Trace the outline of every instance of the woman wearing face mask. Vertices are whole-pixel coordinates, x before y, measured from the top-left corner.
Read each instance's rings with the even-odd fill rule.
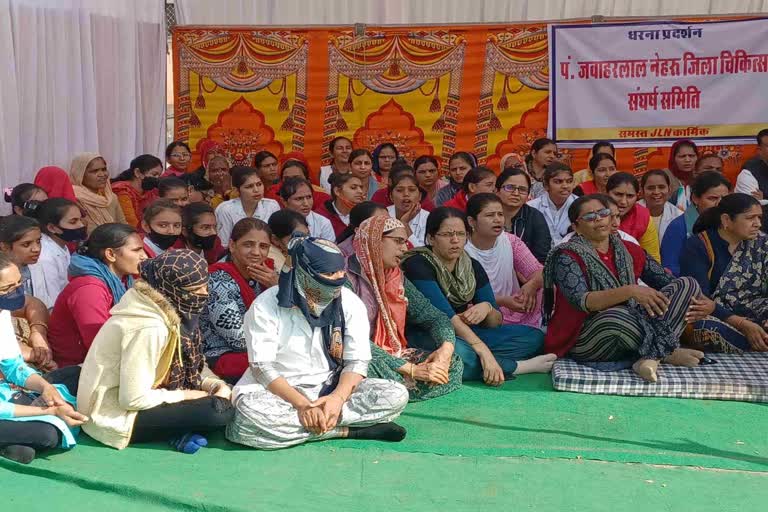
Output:
[[[473,168],[477,166],[477,159],[470,153],[461,151],[453,154],[449,161],[449,180],[448,184],[439,190],[434,197],[433,203],[438,207],[451,199],[462,190],[462,184],[467,173]]]
[[[414,175],[408,172],[394,176],[390,188],[390,196],[393,204],[387,208],[390,217],[395,218],[402,222],[407,234],[407,240],[410,244],[410,248],[423,246],[426,232],[426,223],[429,213],[421,207],[421,191]]]
[[[74,399],[65,387],[50,384],[24,362],[19,351],[11,320],[11,314],[25,305],[25,297],[21,285],[21,276],[15,264],[4,254],[0,254],[0,376],[0,452],[0,456],[24,464],[31,462],[38,453],[57,448],[71,448],[75,443],[74,433],[69,429],[81,425],[87,418],[73,410]],[[30,405],[37,396],[43,405]]]
[[[95,336],[110,314],[110,310],[120,299],[133,281],[132,276],[137,275],[139,263],[147,258],[141,238],[133,227],[123,224],[111,223],[100,226],[93,231],[83,246],[72,256],[68,271],[70,280],[56,300],[51,316],[49,337],[54,359],[61,368],[82,363]]]
[[[27,215],[34,211],[39,205],[49,197],[43,188],[29,183],[23,183],[14,187],[9,195],[6,193],[5,200],[11,204],[13,214],[21,216]]]
[[[328,240],[333,241],[336,235],[330,220],[312,210],[314,205],[313,193],[311,183],[304,178],[292,177],[284,180],[279,190],[279,194],[283,202],[287,208],[298,212],[306,218],[309,228],[311,236]]]
[[[496,189],[496,176],[490,169],[480,166],[472,169],[466,174],[462,182],[462,190],[457,193],[453,198],[445,202],[443,206],[454,208],[465,213],[468,199],[474,195],[480,193],[494,193]]]
[[[33,266],[39,269],[43,277],[41,284],[37,291],[38,296],[49,309],[53,307],[57,298],[68,282],[68,269],[71,257],[67,244],[79,243],[87,238],[86,228],[82,218],[82,213],[77,204],[63,198],[52,198],[42,203],[35,213],[42,230],[40,258]]]
[[[331,190],[329,179],[332,174],[345,174],[350,172],[349,157],[353,149],[352,143],[347,137],[336,137],[330,141],[328,148],[329,153],[332,159],[330,165],[322,166],[320,170],[319,182],[321,187],[329,194]]]
[[[181,208],[170,199],[158,199],[145,209],[142,224],[142,228],[144,232],[144,250],[149,258],[153,258],[172,248],[178,241],[181,235],[182,223]]]
[[[126,220],[118,200],[111,188],[106,161],[96,153],[80,153],[74,157],[70,171],[70,176],[75,194],[81,207],[84,211],[87,230],[90,234],[98,225],[115,222],[125,223]]]
[[[0,252],[6,255],[16,266],[22,276],[22,292],[27,297],[22,309],[13,313],[20,321],[16,322],[15,328],[21,343],[21,350],[24,360],[43,370],[49,370],[56,366],[52,362],[48,339],[49,329],[48,309],[42,301],[34,296],[37,291],[45,291],[45,274],[43,268],[34,265],[39,259],[41,232],[38,222],[31,218],[22,216],[8,216],[0,219]]]
[[[191,203],[182,209],[182,237],[172,247],[178,249],[184,248],[192,250],[204,256],[209,264],[213,264],[224,256],[226,252],[217,236],[216,227],[216,220],[213,208],[206,203]]]
[[[159,178],[163,171],[162,163],[156,156],[145,154],[137,157],[131,161],[129,168],[112,180],[112,191],[117,197],[128,224],[140,228],[144,208],[157,197],[157,188],[159,184]]]
[[[671,188],[670,202],[681,210],[685,210],[690,204],[691,190],[690,186],[694,178],[695,169],[698,158],[698,149],[695,143],[690,140],[680,140],[675,142],[670,150],[669,165],[667,171],[671,181]]]
[[[316,211],[330,220],[336,236],[343,232],[350,222],[350,213],[353,207],[365,200],[365,194],[360,179],[352,173],[348,174],[335,174],[331,176],[332,188],[331,195],[332,199],[319,207]]]
[[[242,319],[256,297],[263,291],[277,284],[278,276],[274,269],[274,262],[268,259],[272,234],[267,224],[257,219],[246,218],[239,221],[234,227],[228,255],[225,261],[210,266],[209,301],[201,316],[200,323],[204,341],[204,353],[208,364],[215,374],[232,383],[236,382],[248,368],[245,335],[243,329]]]
[[[279,272],[282,269],[288,255],[288,244],[294,233],[298,233],[309,236],[309,227],[306,218],[298,212],[287,209],[283,209],[273,214],[269,219],[268,224],[271,234],[271,246],[267,257],[274,262],[274,269]]]
[[[399,220],[378,215],[364,221],[359,228],[354,244],[356,253],[347,259],[348,277],[353,289],[366,306],[371,327],[372,357],[368,376],[391,380],[405,385],[412,401],[428,400],[452,392],[460,387],[463,368],[461,360],[454,352],[455,334],[447,316],[435,307],[404,277],[400,268],[400,261],[406,250],[406,228]],[[424,328],[439,348],[431,352],[410,347],[407,338],[408,326]]]
[[[544,194],[543,176],[546,168],[556,160],[558,152],[556,143],[552,140],[547,138],[541,138],[534,141],[528,154],[525,159],[526,169],[532,180],[532,184],[530,192],[530,198],[535,199]]]
[[[609,179],[606,187],[608,194],[618,205],[621,216],[621,230],[629,234],[638,240],[642,248],[657,262],[661,262],[659,239],[655,225],[652,221],[648,209],[638,204],[639,184],[637,179],[631,174],[622,172],[614,175]]]
[[[227,247],[229,242],[231,230],[236,222],[243,218],[252,217],[266,222],[272,214],[280,209],[278,202],[264,197],[265,186],[258,169],[240,166],[235,166],[231,171],[233,185],[238,189],[239,197],[221,203],[215,210],[217,221],[217,231],[223,246]]]
[[[83,426],[84,431],[99,442],[121,450],[131,444],[152,441],[169,441],[172,448],[191,455],[207,444],[207,440],[199,434],[222,429],[232,418],[231,391],[223,381],[212,374],[205,363],[199,317],[207,303],[209,277],[205,260],[194,252],[182,249],[168,252],[142,263],[140,269],[141,281],[137,281],[112,311],[112,316],[99,331],[83,363],[78,392],[78,410],[91,418]]]

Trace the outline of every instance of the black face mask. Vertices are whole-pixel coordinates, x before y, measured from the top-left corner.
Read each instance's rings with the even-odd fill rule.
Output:
[[[62,230],[62,234],[57,234],[57,236],[66,242],[78,242],[87,239],[87,231],[85,226],[80,228],[70,229],[57,226]]]
[[[188,241],[194,247],[201,249],[205,251],[213,249],[215,245],[217,235],[215,234],[208,236],[200,236],[191,231]]]
[[[159,178],[150,176],[142,178],[141,185],[143,191],[149,191],[154,189],[159,186]]]
[[[151,241],[161,249],[164,251],[172,247],[179,237],[179,235],[171,235],[161,234],[154,231],[150,229],[148,236]]]

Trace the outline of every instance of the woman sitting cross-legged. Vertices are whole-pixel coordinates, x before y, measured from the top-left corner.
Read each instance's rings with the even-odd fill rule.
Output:
[[[722,339],[715,336],[716,344],[723,348],[722,341],[744,350],[768,351],[768,236],[760,232],[762,209],[758,200],[749,194],[735,193],[722,198],[718,205],[703,212],[694,225],[694,236],[687,239],[681,255],[681,275],[694,277],[707,297],[695,305],[705,314],[714,316],[720,322],[707,318],[694,325],[695,345],[706,345],[713,338],[700,336],[708,331],[715,331]]]
[[[64,386],[55,386],[49,383],[23,361],[14,333],[11,321],[11,312],[23,308],[25,301],[21,275],[16,265],[5,255],[0,253],[0,456],[17,462],[28,463],[35,458],[37,452],[61,447],[68,448],[76,444],[71,428],[80,425],[86,418],[73,409],[74,399]],[[40,394],[40,405],[36,404],[35,396],[26,390]]]
[[[552,354],[528,359],[541,351],[543,335],[539,329],[522,325],[502,325],[503,317],[498,308],[488,276],[482,266],[468,255],[464,248],[470,228],[463,213],[450,207],[440,207],[430,213],[427,223],[427,245],[409,252],[403,264],[405,275],[428,300],[450,318],[457,335],[456,350],[464,364],[463,381],[482,379],[488,385],[499,385],[516,374],[550,371],[555,358]],[[435,342],[430,336],[420,336],[415,331],[409,345],[435,351]]]
[[[138,274],[139,264],[147,258],[140,236],[134,228],[125,224],[111,223],[99,226],[93,231],[84,245],[72,256],[68,270],[70,281],[59,295],[54,305],[49,322],[49,341],[53,354],[53,358],[60,367],[82,364],[96,334],[109,317],[111,308],[118,303],[133,281],[132,276]]]
[[[687,323],[701,319],[704,315],[690,309],[693,300],[700,296],[700,288],[693,278],[675,279],[668,275],[659,264],[637,245],[623,241],[611,231],[611,210],[608,202],[601,194],[582,196],[570,206],[569,217],[576,234],[571,240],[554,248],[548,257],[544,270],[545,314],[550,315],[545,341],[546,350],[587,362],[610,362],[635,361],[632,367],[643,379],[654,382],[658,379],[658,365],[660,361],[695,366],[703,353],[679,348],[680,338]],[[639,278],[649,286],[637,285]]]
[[[465,247],[465,251],[483,267],[489,279],[497,303],[503,316],[503,323],[512,325],[521,324],[539,328],[541,324],[541,308],[542,266],[523,242],[514,235],[504,232],[504,212],[501,200],[494,194],[483,193],[472,196],[467,205],[467,217],[473,232]]]
[[[136,282],[111,311],[111,316],[96,336],[83,364],[78,388],[78,410],[91,418],[83,427],[86,433],[103,444],[122,449],[133,443],[149,441],[170,440],[173,447],[185,453],[193,453],[208,443],[199,433],[221,429],[232,419],[233,409],[229,401],[231,390],[223,381],[214,376],[206,366],[198,319],[208,300],[208,268],[203,256],[183,249],[166,252],[142,263],[140,270],[141,281]]]
[[[449,318],[434,306],[403,276],[399,263],[406,250],[407,232],[400,220],[382,216],[375,216],[363,222],[360,226],[354,241],[355,253],[347,259],[348,276],[353,289],[366,305],[372,333],[372,359],[369,369],[369,375],[404,383],[409,391],[411,401],[426,400],[452,392],[460,387],[463,368],[462,360],[454,353],[455,335]],[[418,326],[428,332],[439,348],[431,353],[421,349],[409,347],[406,330],[408,326]]]
[[[387,380],[366,378],[371,352],[366,307],[352,291],[344,287],[346,281],[344,256],[334,244],[325,240],[298,236],[289,243],[290,268],[287,264],[281,272],[279,284],[258,296],[246,314],[244,324],[250,369],[243,376],[234,390],[235,417],[225,433],[230,441],[262,449],[279,449],[306,442],[334,438],[373,439],[399,441],[405,437],[405,429],[391,422],[398,417],[408,402],[408,392],[401,384]]]
[[[216,374],[229,382],[236,382],[248,368],[245,337],[243,329],[243,317],[257,296],[264,290],[277,284],[277,274],[271,266],[275,264],[267,259],[271,244],[271,231],[266,223],[258,219],[246,218],[237,222],[232,231],[229,248],[229,254],[225,261],[210,265],[209,301],[201,316],[200,323],[204,341],[204,351],[208,364]]]

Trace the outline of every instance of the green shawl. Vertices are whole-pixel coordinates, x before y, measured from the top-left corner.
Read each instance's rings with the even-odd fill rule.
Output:
[[[404,260],[416,254],[422,255],[425,259],[434,269],[438,283],[443,292],[450,303],[454,308],[461,308],[471,301],[475,294],[476,288],[476,280],[471,259],[467,253],[463,250],[453,272],[449,271],[438,257],[434,254],[430,248],[425,246],[416,248],[406,253]]]

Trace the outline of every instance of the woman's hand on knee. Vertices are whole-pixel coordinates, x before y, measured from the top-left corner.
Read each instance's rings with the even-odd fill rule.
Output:
[[[670,301],[663,293],[652,288],[638,285],[632,285],[632,297],[641,305],[645,308],[650,317],[656,317],[664,315],[669,307]]]

